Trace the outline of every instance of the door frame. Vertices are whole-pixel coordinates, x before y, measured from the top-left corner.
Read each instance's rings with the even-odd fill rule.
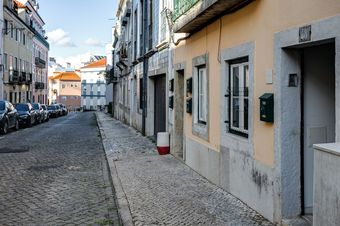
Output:
[[[274,83],[275,99],[274,109],[275,115],[275,146],[275,173],[278,179],[276,195],[278,211],[275,218],[281,219],[298,217],[302,212],[302,202],[301,195],[303,183],[301,183],[303,173],[302,169],[301,140],[301,124],[295,122],[301,122],[301,99],[296,97],[301,93],[301,66],[299,60],[299,53],[293,51],[289,53],[285,49],[290,48],[305,47],[328,42],[333,39],[335,43],[335,52],[340,53],[340,30],[336,29],[336,25],[340,24],[340,16],[336,16],[328,19],[318,21],[310,24],[311,28],[311,41],[301,43],[299,39],[299,31],[302,26],[293,28],[276,33],[274,39],[274,61],[276,74]],[[336,97],[335,109],[336,125],[336,141],[340,142],[340,102],[338,99],[340,96],[340,54],[335,55],[335,75],[336,85],[335,89]],[[290,73],[298,73],[299,87],[295,89],[288,87],[288,78]],[[292,113],[291,109],[294,109],[294,113]]]

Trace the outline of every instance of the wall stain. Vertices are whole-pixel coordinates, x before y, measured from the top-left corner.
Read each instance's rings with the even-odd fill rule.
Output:
[[[261,194],[263,187],[267,193],[268,189],[269,183],[267,174],[263,174],[259,171],[258,170],[253,168],[252,171],[252,178],[255,183],[258,187],[259,191]]]

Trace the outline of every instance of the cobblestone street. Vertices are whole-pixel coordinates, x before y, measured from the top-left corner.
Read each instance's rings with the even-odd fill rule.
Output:
[[[211,183],[196,173],[184,164],[170,155],[164,156],[159,156],[155,151],[155,145],[148,139],[142,136],[133,129],[121,123],[102,113],[97,113],[98,122],[102,134],[104,146],[109,162],[115,188],[117,192],[119,210],[123,221],[127,225],[231,225],[235,226],[256,225],[273,225],[256,212],[234,197]]]
[[[94,114],[90,113],[71,113],[67,116],[50,120],[49,122],[8,134],[0,138],[0,225],[119,225],[118,214],[116,208],[104,153]],[[15,153],[4,153],[6,152],[17,152]]]

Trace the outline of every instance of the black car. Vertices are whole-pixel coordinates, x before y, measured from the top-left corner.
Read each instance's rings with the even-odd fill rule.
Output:
[[[19,116],[19,125],[24,125],[28,127],[29,127],[36,123],[37,121],[37,114],[30,103],[19,103],[15,105],[16,110],[17,109]]]
[[[48,105],[47,108],[49,112],[50,117],[55,117],[53,118],[59,117],[60,113],[58,112],[60,112],[57,106],[58,105],[54,105],[55,104],[51,105]]]
[[[0,129],[1,133],[6,134],[8,131],[8,129],[13,128],[16,130],[19,130],[18,113],[17,111],[10,102],[6,101],[0,101]]]
[[[37,123],[42,123],[44,120],[44,114],[43,109],[40,104],[41,103],[33,103],[32,106],[36,112],[37,119]]]

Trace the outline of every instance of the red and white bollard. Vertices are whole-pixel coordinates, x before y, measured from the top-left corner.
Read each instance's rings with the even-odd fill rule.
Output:
[[[165,155],[170,153],[169,137],[169,133],[167,132],[160,132],[158,133],[157,134],[157,149],[160,155]]]

